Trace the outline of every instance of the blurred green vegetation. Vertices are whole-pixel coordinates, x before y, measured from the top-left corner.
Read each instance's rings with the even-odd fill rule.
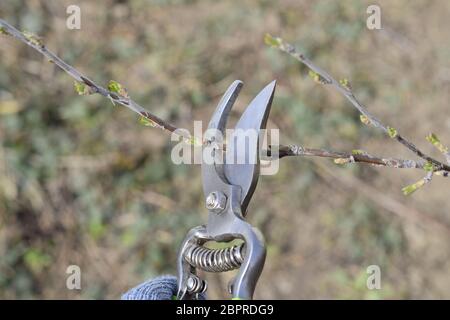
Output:
[[[235,78],[245,81],[233,119],[265,84],[277,78],[278,85],[268,126],[281,128],[281,142],[343,150],[362,149],[385,156],[412,157],[405,150],[369,127],[360,125],[359,116],[339,95],[311,81],[305,68],[288,56],[264,45],[264,33],[283,37],[336,77],[349,79],[359,98],[375,114],[426,149],[425,136],[432,130],[449,144],[450,117],[448,110],[450,76],[448,36],[450,5],[447,1],[381,1],[383,31],[370,31],[365,28],[367,1],[171,1],[3,0],[0,5],[0,17],[22,30],[29,30],[43,37],[48,48],[104,86],[113,78],[125,86],[133,99],[180,127],[192,129],[193,120],[207,120],[224,90]],[[26,46],[3,36],[0,40],[0,298],[114,298],[140,282],[160,274],[174,273],[177,248],[190,227],[206,222],[199,166],[174,165],[169,156],[173,144],[165,133],[138,124],[137,115],[99,96],[77,96],[72,79]],[[267,263],[256,292],[256,298],[357,298],[368,299],[395,298],[450,298],[449,234],[428,220],[449,224],[448,181],[437,179],[409,198],[403,197],[400,188],[421,178],[421,172],[359,166],[340,167],[325,159],[282,159],[278,175],[262,177],[249,210],[249,220],[263,231],[268,245]],[[380,265],[382,273],[382,291],[369,291],[365,286],[367,265]],[[82,267],[82,291],[66,290],[66,269],[72,263]],[[82,30],[65,29],[66,8],[71,3],[82,7]],[[227,275],[209,275],[211,298],[224,297]]]

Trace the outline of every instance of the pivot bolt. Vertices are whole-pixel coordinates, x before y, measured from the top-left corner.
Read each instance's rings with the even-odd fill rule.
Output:
[[[206,207],[207,209],[212,211],[218,213],[222,212],[225,208],[227,199],[227,197],[221,192],[214,191],[209,194],[206,199]]]

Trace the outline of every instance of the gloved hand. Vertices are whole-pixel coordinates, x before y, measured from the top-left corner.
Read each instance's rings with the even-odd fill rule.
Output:
[[[177,277],[170,275],[164,275],[151,280],[149,280],[129,290],[129,291],[122,295],[121,300],[171,300],[177,295]],[[199,300],[206,300],[206,296],[204,293],[199,295]]]

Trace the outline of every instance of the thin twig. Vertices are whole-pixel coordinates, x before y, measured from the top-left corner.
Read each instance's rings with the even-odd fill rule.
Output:
[[[152,121],[159,128],[173,133],[178,128],[150,112],[128,97],[125,97],[110,91],[96,83],[68,64],[47,48],[40,39],[35,36],[27,36],[22,32],[18,30],[5,21],[1,19],[0,20],[1,31],[28,45],[46,57],[48,60],[56,65],[77,81],[84,84],[89,87],[91,93],[96,93],[101,95],[110,99],[115,103],[119,104],[137,113],[143,117]],[[187,139],[192,138],[189,136],[183,136],[182,131],[180,135]]]
[[[385,158],[372,155],[361,150],[353,150],[351,153],[347,152],[342,152],[323,149],[308,148],[296,145],[280,146],[279,155],[279,159],[288,156],[310,156],[330,158],[335,159],[335,162],[339,164],[350,163],[358,163],[356,162],[379,166],[383,166],[397,168],[405,168],[409,169],[413,168],[422,169],[426,162],[421,160],[417,161],[407,159],[389,158]]]
[[[423,160],[399,159],[400,158],[383,157],[375,156],[364,151],[360,150],[352,150],[352,153],[336,151],[304,147],[297,145],[290,145],[286,146],[280,146],[278,152],[278,158],[293,156],[308,156],[334,159],[335,164],[343,164],[356,163],[367,164],[375,166],[380,166],[403,169],[416,169],[425,170],[427,162]],[[271,145],[263,154],[265,155],[264,160],[272,160],[277,156],[271,154]],[[445,170],[440,170],[438,171],[434,171],[428,172],[445,177],[450,177],[450,173]]]
[[[337,81],[328,73],[316,65],[301,53],[298,52],[294,46],[284,41],[280,38],[276,38],[266,35],[266,43],[278,48],[282,51],[287,53],[306,66],[316,75],[318,76],[318,81],[324,84],[329,85],[335,89],[345,97],[361,114],[367,121],[369,123],[375,127],[380,129],[389,136],[397,141],[407,148],[419,157],[433,164],[435,171],[450,171],[450,166],[437,160],[426,154],[419,149],[411,142],[397,132],[397,130],[385,125],[368,111],[362,103],[358,101],[354,94],[350,85],[343,85]]]
[[[40,53],[45,56],[48,60],[56,65],[77,81],[87,86],[91,93],[97,93],[112,100],[112,101],[130,109],[145,118],[152,121],[159,128],[172,133],[176,132],[179,136],[191,141],[196,138],[179,131],[177,127],[169,123],[150,112],[128,97],[110,91],[94,82],[72,66],[68,64],[47,48],[39,38],[35,36],[26,35],[9,24],[0,18],[0,33],[5,33],[26,44]],[[361,163],[398,168],[409,168],[422,169],[425,164],[423,161],[418,161],[402,159],[377,157],[363,152],[354,152],[350,153],[303,147],[295,145],[282,146],[282,144],[279,148],[278,158],[282,158],[288,156],[314,156],[319,157],[334,158],[336,163]],[[322,76],[332,83],[336,83],[337,88],[347,96],[348,92],[342,87],[330,76],[326,72],[315,66],[303,56],[296,53],[292,46],[285,50],[286,51],[301,58],[304,63],[314,71]],[[372,122],[383,128],[385,128],[380,122],[361,107],[362,113],[371,119]],[[271,155],[271,145],[268,150],[261,152],[267,156],[267,159],[274,160],[276,157]],[[448,171],[444,168],[441,175],[448,176]],[[356,100],[351,93],[352,99]]]

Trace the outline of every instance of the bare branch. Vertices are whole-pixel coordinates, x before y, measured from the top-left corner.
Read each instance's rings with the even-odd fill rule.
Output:
[[[309,68],[313,77],[317,81],[325,85],[329,85],[335,89],[345,97],[361,114],[361,120],[380,129],[390,137],[403,145],[419,157],[433,164],[435,171],[445,170],[446,171],[450,171],[450,166],[439,161],[426,154],[416,147],[414,144],[398,133],[396,129],[385,125],[368,111],[364,105],[357,100],[348,81],[338,82],[328,73],[316,65],[301,53],[299,53],[293,45],[285,42],[280,38],[271,36],[267,34],[264,40],[267,44],[277,48],[280,50],[289,54],[297,60]]]
[[[9,35],[33,48],[47,58],[49,62],[53,63],[63,70],[69,75],[77,81],[86,85],[89,89],[90,93],[97,93],[112,100],[112,102],[123,106],[135,112],[156,124],[155,126],[169,132],[174,132],[178,128],[150,112],[128,97],[122,96],[114,92],[110,91],[99,85],[68,64],[47,48],[39,37],[27,32],[22,32],[18,30],[5,21],[0,18],[1,33]],[[182,136],[187,139],[191,139],[191,136]]]
[[[390,158],[375,156],[361,150],[353,150],[351,153],[320,149],[309,148],[296,145],[290,145],[286,146],[281,146],[279,150],[279,159],[288,156],[308,156],[330,158],[334,159],[336,164],[357,163],[361,163],[379,166],[392,167],[394,168],[421,169],[425,166],[426,162],[422,160],[421,161],[417,161],[406,159]]]
[[[51,51],[43,44],[42,39],[32,33],[19,31],[4,20],[0,19],[0,34],[9,35],[33,48],[72,77],[85,88],[76,87],[78,94],[91,94],[96,93],[108,98],[113,102],[123,106],[135,112],[148,121],[140,121],[145,125],[149,125],[159,128],[168,132],[177,134],[191,144],[196,144],[199,140],[183,131],[179,132],[177,127],[158,117],[141,106],[130,98],[125,90],[121,90],[119,84],[112,80],[113,85],[120,89],[111,91],[110,85],[107,89],[99,85],[68,64]],[[350,153],[303,147],[295,145],[281,146],[277,156],[271,154],[271,146],[262,153],[272,160],[289,156],[305,156],[333,158],[337,164],[352,163],[360,163],[397,168],[424,169],[428,162],[403,159],[378,157],[359,150],[354,150]],[[392,128],[386,127],[377,119],[369,113],[365,109],[356,99],[351,91],[350,87],[345,84],[341,84],[332,78],[328,73],[316,66],[301,54],[297,53],[294,47],[276,38],[281,50],[287,52],[309,67],[318,81],[327,84],[331,84],[351,102],[371,124],[383,130],[392,137],[393,133]],[[450,166],[446,166],[438,161],[426,156],[411,143],[394,131],[396,139],[425,160],[434,164],[433,170],[436,175],[449,176]]]

